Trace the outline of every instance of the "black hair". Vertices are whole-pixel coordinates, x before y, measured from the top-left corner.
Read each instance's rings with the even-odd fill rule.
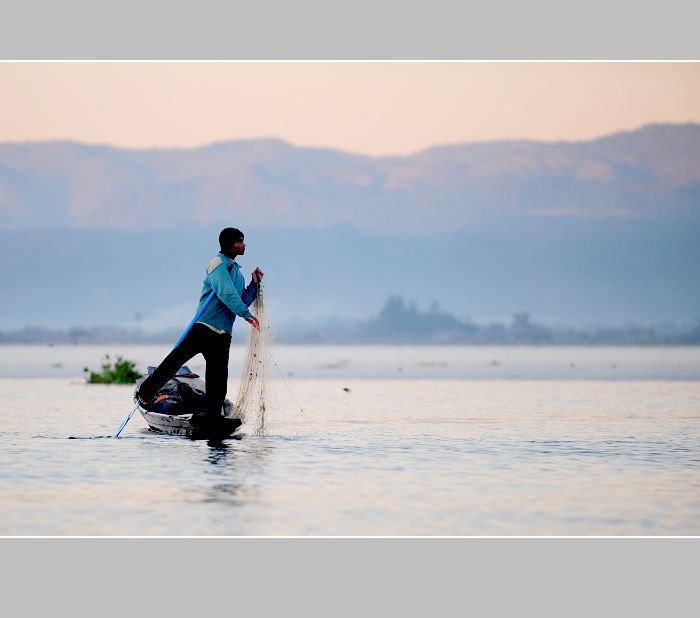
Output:
[[[219,235],[219,244],[222,252],[226,252],[230,251],[232,245],[236,242],[244,239],[244,234],[239,229],[230,227],[222,230]]]

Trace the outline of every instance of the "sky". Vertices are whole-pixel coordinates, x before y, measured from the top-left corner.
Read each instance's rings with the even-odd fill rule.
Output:
[[[700,63],[444,62],[227,62],[219,63],[177,62],[1,63],[0,71],[0,143],[62,139],[132,148],[193,147],[224,140],[275,137],[299,146],[328,147],[372,156],[409,154],[437,144],[505,139],[587,141],[616,131],[633,130],[651,122],[700,122]]]

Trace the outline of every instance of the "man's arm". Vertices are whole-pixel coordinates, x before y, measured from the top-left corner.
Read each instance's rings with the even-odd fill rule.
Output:
[[[259,288],[258,286],[262,279],[264,274],[262,270],[258,267],[256,267],[251,276],[251,281],[241,296],[243,302],[248,306],[250,306],[257,296]]]
[[[257,283],[251,280],[249,284],[243,291],[241,295],[241,299],[244,304],[248,307],[253,303],[257,296],[258,288]]]
[[[226,268],[222,263],[217,266],[209,273],[209,277],[212,287],[221,301],[232,311],[237,315],[247,320],[252,317],[247,305],[242,300],[233,284]]]

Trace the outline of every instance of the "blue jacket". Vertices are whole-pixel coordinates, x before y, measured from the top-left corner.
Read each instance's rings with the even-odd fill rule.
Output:
[[[205,324],[219,331],[231,334],[234,321],[237,315],[247,320],[252,315],[248,309],[257,296],[257,283],[251,282],[246,288],[244,278],[237,263],[220,253],[207,264],[198,310],[213,289],[216,294],[198,321]]]

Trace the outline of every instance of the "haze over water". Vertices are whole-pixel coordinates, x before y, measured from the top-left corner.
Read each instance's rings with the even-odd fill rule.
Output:
[[[591,348],[363,346],[282,346],[272,349],[285,381],[276,372],[270,382],[274,403],[266,437],[253,436],[251,421],[239,437],[219,445],[151,433],[140,416],[134,417],[120,440],[108,439],[131,407],[131,386],[86,385],[80,376],[81,363],[95,368],[104,347],[0,346],[0,393],[3,404],[3,448],[0,454],[0,533],[7,535],[568,535],[697,535],[700,531],[700,348]],[[158,363],[164,350],[158,347],[134,346],[120,351],[142,363]],[[241,347],[232,348],[229,396],[236,395]],[[201,372],[200,358],[189,365]]]

